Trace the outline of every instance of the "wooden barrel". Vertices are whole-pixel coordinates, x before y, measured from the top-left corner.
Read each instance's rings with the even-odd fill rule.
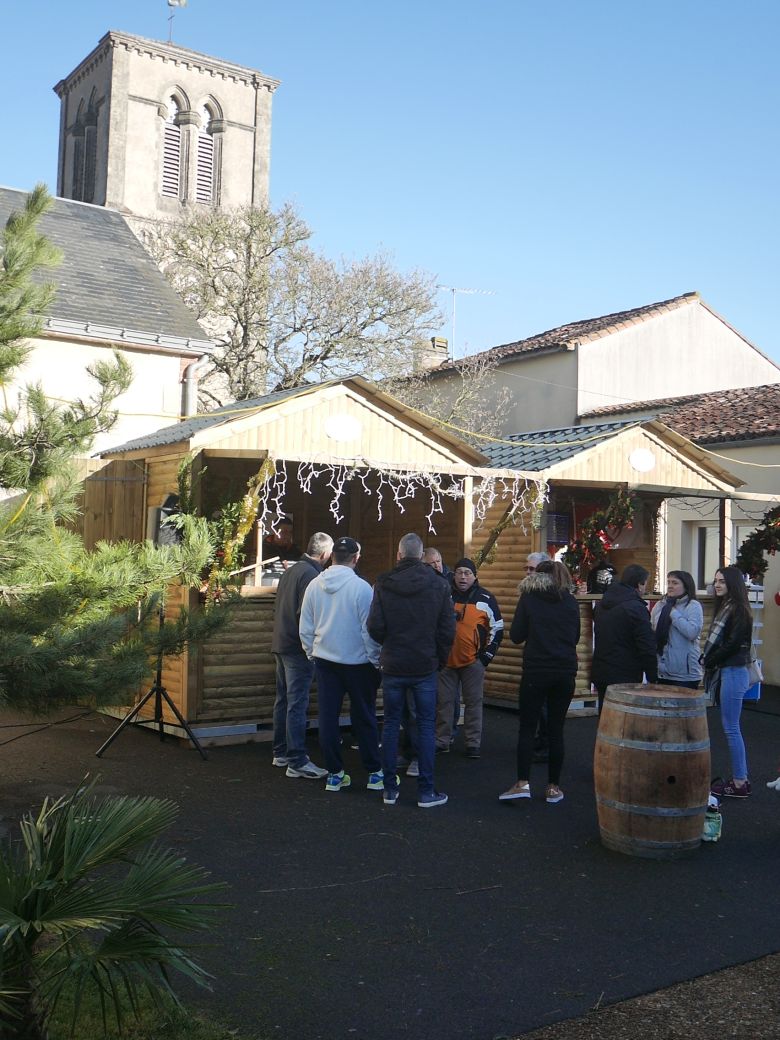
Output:
[[[594,773],[599,825],[602,841],[608,848],[634,856],[660,859],[671,858],[699,847],[710,786],[710,747],[704,694],[687,688],[655,685],[611,685],[607,690],[595,745]]]

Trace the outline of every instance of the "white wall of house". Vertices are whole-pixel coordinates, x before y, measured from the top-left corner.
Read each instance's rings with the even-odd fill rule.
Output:
[[[122,350],[122,354],[133,368],[132,386],[117,401],[115,406],[120,414],[114,429],[97,439],[93,450],[97,451],[152,432],[176,420],[180,416],[182,359],[177,355],[159,355],[140,351]],[[32,352],[26,364],[17,370],[14,381],[2,390],[5,401],[14,404],[23,385],[40,382],[46,394],[53,399],[65,401],[88,397],[94,384],[86,372],[87,366],[99,360],[111,361],[111,350],[105,346],[64,340],[40,339],[30,340]]]
[[[698,300],[583,344],[578,347],[577,400],[578,415],[600,407],[725,389],[780,382],[780,369]]]
[[[488,408],[495,412],[497,400],[502,387],[507,387],[512,395],[510,406],[500,411],[500,433],[508,434],[575,424],[577,399],[576,384],[577,371],[575,351],[565,351],[560,353],[509,360],[496,369],[492,381],[492,388],[486,387],[485,394]],[[456,394],[462,382],[456,372],[434,376],[437,388],[445,399]]]

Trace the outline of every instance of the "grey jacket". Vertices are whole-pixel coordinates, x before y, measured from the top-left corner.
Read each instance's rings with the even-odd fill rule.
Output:
[[[699,641],[703,625],[703,612],[699,601],[684,598],[672,609],[669,637],[663,652],[658,659],[658,675],[662,679],[690,682],[700,680],[704,672],[699,662],[701,652]],[[651,620],[654,630],[666,600],[660,600],[652,609]]]

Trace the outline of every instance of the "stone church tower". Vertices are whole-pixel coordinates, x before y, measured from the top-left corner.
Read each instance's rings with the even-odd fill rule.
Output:
[[[126,215],[139,232],[147,220],[175,219],[201,207],[231,207],[268,201],[272,96],[279,82],[258,72],[168,43],[158,42],[110,30],[76,69],[54,87],[61,104],[57,194],[62,197],[114,208]]]

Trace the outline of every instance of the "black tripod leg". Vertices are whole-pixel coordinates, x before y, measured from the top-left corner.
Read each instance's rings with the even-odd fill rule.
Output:
[[[198,751],[204,761],[207,759],[207,755],[189,726],[168,694],[164,687],[161,687],[157,693],[164,699],[176,717],[180,725],[184,729],[192,743]]]
[[[125,717],[96,753],[96,757],[101,757],[104,751],[109,747],[122,731],[127,726],[132,723],[135,718],[143,707],[157,691],[154,685]]]

